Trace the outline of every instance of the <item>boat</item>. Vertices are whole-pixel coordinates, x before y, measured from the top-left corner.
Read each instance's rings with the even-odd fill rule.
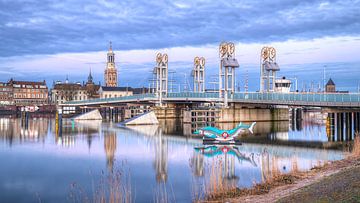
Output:
[[[235,139],[238,136],[242,133],[248,131],[252,134],[253,134],[253,129],[256,123],[257,122],[254,122],[250,125],[244,124],[242,123],[238,124],[235,128],[228,130],[222,130],[215,127],[210,126],[204,127],[199,129],[194,132],[195,135],[202,135],[203,137],[203,144],[206,145],[211,145],[215,144],[219,145],[226,144],[231,144],[240,145],[241,143],[240,141]]]

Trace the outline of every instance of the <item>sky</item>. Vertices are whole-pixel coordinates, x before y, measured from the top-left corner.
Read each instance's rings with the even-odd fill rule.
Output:
[[[277,60],[281,69],[278,75],[297,78],[299,86],[306,87],[323,82],[324,69],[326,79],[332,77],[341,90],[357,91],[360,80],[359,54],[360,50],[360,0],[341,0],[335,1],[311,0],[237,0],[216,1],[204,0],[179,1],[161,0],[82,1],[22,0],[0,0],[0,81],[6,81],[11,78],[22,80],[46,80],[50,87],[54,81],[63,80],[68,76],[69,80],[74,82],[86,80],[90,69],[96,82],[103,83],[103,73],[106,63],[106,53],[111,40],[115,51],[120,86],[148,86],[152,68],[155,66],[155,57],[158,52],[169,54],[169,69],[174,80],[174,86],[182,88],[191,83],[190,72],[193,66],[193,60],[196,55],[206,57],[207,81],[211,81],[217,73],[219,64],[218,47],[222,41],[230,41],[236,43],[236,57],[240,64],[237,76],[237,84],[240,90],[245,84],[245,79],[248,74],[250,90],[259,90],[260,51],[263,46],[274,46],[277,51]]]

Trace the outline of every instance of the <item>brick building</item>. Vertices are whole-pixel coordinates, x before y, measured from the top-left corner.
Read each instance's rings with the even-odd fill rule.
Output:
[[[0,82],[0,105],[12,105],[13,103],[13,89],[11,85],[9,85],[9,83]]]
[[[42,82],[22,81],[18,81],[11,79],[8,83],[9,86],[11,86],[13,94],[13,104],[17,106],[38,105],[43,105],[48,104],[48,88],[47,88],[45,80]]]

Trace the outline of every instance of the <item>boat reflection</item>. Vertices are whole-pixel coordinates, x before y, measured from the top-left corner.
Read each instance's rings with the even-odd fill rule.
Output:
[[[193,149],[197,152],[202,154],[206,157],[214,157],[224,155],[228,155],[236,157],[239,161],[247,161],[256,167],[257,165],[254,160],[254,154],[252,153],[249,155],[240,152],[238,147],[237,146],[229,145],[213,145],[211,146],[200,147],[196,147]]]

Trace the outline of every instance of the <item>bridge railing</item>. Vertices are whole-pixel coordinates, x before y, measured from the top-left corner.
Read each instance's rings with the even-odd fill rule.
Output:
[[[337,102],[335,103],[344,102],[352,102],[356,103],[360,102],[360,94],[356,93],[304,93],[300,92],[282,93],[269,93],[251,92],[245,93],[244,91],[240,93],[236,93],[232,96],[229,92],[228,97],[229,99],[242,100],[267,101],[279,101],[310,102]],[[168,93],[167,98],[219,98],[219,93],[205,93],[185,92],[180,93]]]
[[[318,102],[329,103],[355,103],[360,106],[360,93],[304,93],[300,92],[296,93],[295,92],[289,93],[271,93],[249,92],[243,92],[239,93],[236,93],[232,96],[229,92],[228,98],[231,100],[247,102],[261,102],[274,103],[274,101],[279,101],[279,104],[288,102],[289,104],[297,102],[320,103]],[[82,101],[72,101],[64,103],[64,105],[78,105],[97,104],[101,104],[121,102],[131,101],[138,100],[156,100],[157,98],[156,94],[137,94],[139,95],[123,96],[125,97],[108,98],[94,99]],[[183,92],[178,93],[169,93],[162,98],[167,99],[203,99],[207,100],[209,99],[221,101],[218,93],[209,93]]]
[[[219,93],[205,93],[189,92],[181,92],[179,93],[169,93],[167,94],[167,98],[217,98],[219,97]]]
[[[327,93],[272,93],[264,93],[254,92],[250,92],[248,93],[235,93],[233,99],[238,100],[255,100],[266,101],[273,100],[280,101],[284,101],[311,102],[325,102],[342,103],[340,102],[356,103],[360,102],[360,94],[354,93],[331,93],[333,94]]]

